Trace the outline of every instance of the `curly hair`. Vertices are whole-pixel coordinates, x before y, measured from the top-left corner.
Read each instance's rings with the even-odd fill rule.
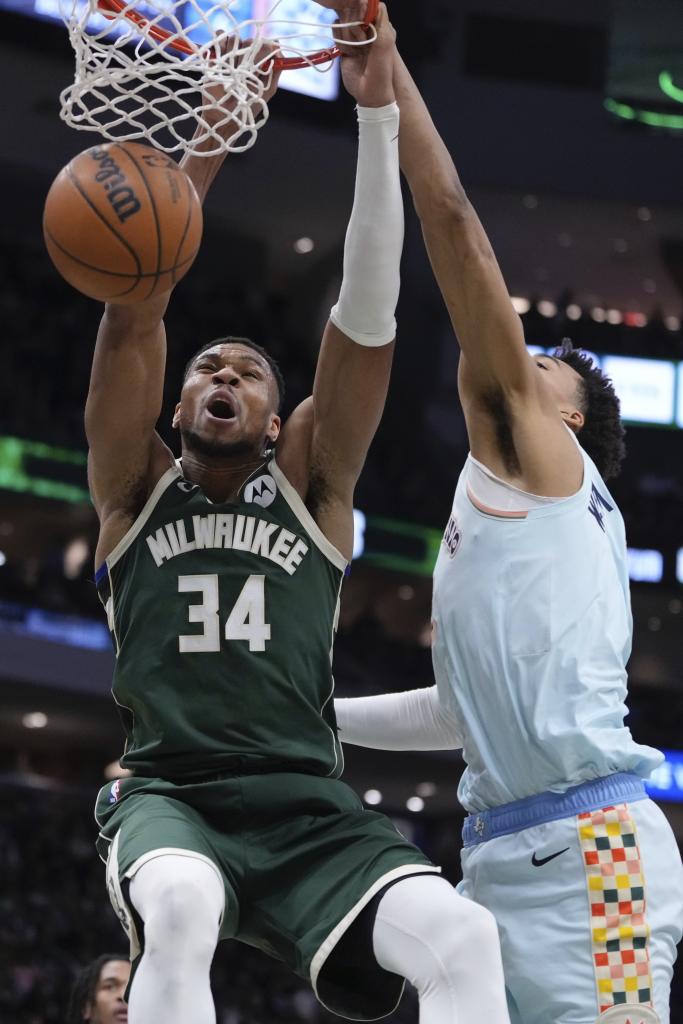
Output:
[[[187,362],[183,375],[183,384],[187,378],[195,360],[204,352],[218,345],[231,344],[238,344],[252,349],[262,357],[269,366],[277,388],[278,397],[277,412],[282,408],[285,394],[285,383],[282,373],[278,364],[273,358],[263,347],[246,337],[227,336],[215,339],[202,345]]]
[[[102,970],[106,963],[113,961],[129,962],[128,957],[120,954],[103,954],[82,969],[76,978],[71,992],[66,1024],[82,1024],[85,1019],[84,1015],[88,1007],[92,1005]]]
[[[579,408],[586,419],[578,437],[582,446],[593,461],[604,480],[616,477],[619,473],[626,454],[625,431],[620,416],[620,403],[610,379],[601,372],[588,354],[575,348],[570,340],[565,339],[552,355],[572,368],[583,378],[579,387]]]

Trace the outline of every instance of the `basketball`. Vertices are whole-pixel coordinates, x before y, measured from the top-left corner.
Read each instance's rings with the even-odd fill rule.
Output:
[[[201,205],[192,182],[173,159],[147,145],[127,142],[97,145],[78,154],[60,172],[50,188],[44,207],[43,230],[48,252],[56,268],[66,281],[85,295],[98,300],[122,304],[136,303],[171,289],[191,267],[200,245],[203,219]]]

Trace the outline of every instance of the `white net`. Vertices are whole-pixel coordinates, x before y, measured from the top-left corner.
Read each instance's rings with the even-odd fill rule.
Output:
[[[334,12],[307,0],[159,0],[155,3],[125,2],[121,0],[63,0],[67,7],[62,12],[76,56],[75,80],[60,96],[62,120],[76,129],[96,132],[112,141],[145,140],[166,153],[181,150],[203,156],[251,148],[268,117],[267,98],[273,75],[273,43],[277,39],[277,62],[326,71],[332,62]],[[366,42],[372,42],[375,34],[371,29]]]

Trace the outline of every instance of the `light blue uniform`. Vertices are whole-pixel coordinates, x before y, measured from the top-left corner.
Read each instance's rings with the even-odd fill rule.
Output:
[[[660,810],[645,798],[641,781],[663,761],[660,752],[636,743],[624,723],[627,673],[632,631],[624,524],[616,504],[590,458],[583,452],[584,482],[575,496],[521,513],[501,513],[479,504],[468,486],[471,460],[463,468],[435,571],[433,660],[440,701],[454,712],[461,726],[466,767],[459,789],[460,802],[474,815],[467,823],[461,892],[489,907],[499,921],[513,1024],[592,1024],[603,1011],[606,1024],[638,1001],[645,1021],[652,1002],[662,1022],[668,1021],[668,991],[683,914],[683,871],[673,835]],[[607,886],[627,853],[631,872],[628,895],[621,874],[618,899],[607,887],[607,902],[598,904],[597,885]],[[612,804],[622,807],[620,823],[594,825],[584,814]],[[645,899],[638,902],[638,869],[648,873]],[[595,930],[604,906],[609,934]],[[637,918],[632,935],[627,907]],[[630,960],[649,961],[638,969]],[[590,883],[591,870],[602,876]],[[641,920],[644,900],[648,922]]]

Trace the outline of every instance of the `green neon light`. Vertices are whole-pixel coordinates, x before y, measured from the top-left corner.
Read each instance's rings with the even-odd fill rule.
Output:
[[[622,119],[638,122],[653,127],[676,131],[683,131],[683,115],[664,114],[651,111],[637,109],[627,104],[621,103],[611,98],[605,98],[604,107],[611,113]]]
[[[68,483],[39,477],[27,469],[25,461],[31,457],[60,463],[86,467],[87,457],[84,452],[56,447],[39,442],[28,441],[12,437],[0,437],[0,488],[25,493],[29,493],[42,497],[76,503],[90,502],[87,489]]]
[[[385,552],[377,553],[368,550],[362,557],[364,562],[383,568],[399,571],[407,571],[417,575],[431,576],[438,557],[443,531],[437,529],[375,516],[367,516],[367,530],[375,529],[383,533],[404,536],[419,539],[423,545],[422,557],[413,557]]]
[[[668,97],[678,103],[683,103],[683,90],[675,85],[671,74],[667,71],[662,71],[659,76],[659,85],[662,92]]]

